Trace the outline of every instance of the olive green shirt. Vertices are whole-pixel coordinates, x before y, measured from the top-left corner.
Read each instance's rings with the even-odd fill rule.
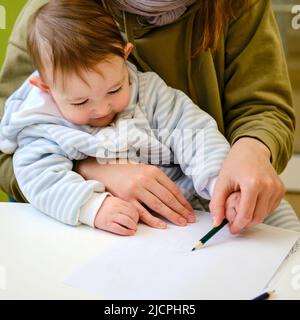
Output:
[[[131,59],[141,71],[151,70],[156,72],[171,86],[181,90],[190,96],[197,105],[215,118],[219,127],[231,144],[241,137],[246,136],[258,139],[268,146],[272,155],[272,163],[279,174],[283,170],[292,153],[295,121],[290,84],[284,55],[278,30],[271,6],[271,0],[249,0],[249,6],[232,19],[226,28],[218,49],[213,52],[209,50],[194,58],[190,55],[194,51],[200,30],[197,26],[197,13],[202,1],[197,2],[188,9],[182,17],[170,24],[161,27],[145,25],[132,14],[114,15],[125,38],[136,45]],[[34,69],[26,50],[26,27],[28,19],[35,10],[48,1],[44,0],[30,0],[18,18],[9,41],[6,58],[0,76],[0,108],[2,117],[5,100],[12,92],[18,88]],[[18,201],[25,200],[19,189],[13,172],[11,155],[0,154],[0,187]]]

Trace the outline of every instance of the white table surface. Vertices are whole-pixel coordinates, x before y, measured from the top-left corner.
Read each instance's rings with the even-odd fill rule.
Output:
[[[101,299],[101,296],[91,294],[80,289],[67,286],[63,282],[66,276],[78,266],[84,263],[99,253],[103,247],[108,245],[115,239],[114,235],[84,226],[74,227],[64,225],[32,209],[29,204],[9,203],[0,203],[0,300],[5,299]],[[299,248],[285,260],[270,283],[271,287],[277,291],[271,299],[300,299],[300,248]]]

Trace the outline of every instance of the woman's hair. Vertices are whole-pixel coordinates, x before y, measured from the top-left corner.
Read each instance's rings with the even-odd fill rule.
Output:
[[[56,72],[59,70],[63,75],[74,72],[80,76],[83,70],[88,70],[92,69],[100,62],[106,59],[111,55],[117,55],[124,58],[124,50],[125,43],[113,19],[105,10],[105,9],[94,0],[52,0],[40,8],[33,16],[29,24],[27,39],[27,49],[35,66],[43,78],[46,65],[51,64],[54,84]]]
[[[208,49],[215,50],[218,46],[221,38],[223,34],[224,30],[230,19],[237,15],[246,5],[248,2],[248,0],[200,0],[202,3],[198,14],[199,16],[198,22],[201,31],[199,35],[198,45],[195,54],[196,55]]]
[[[194,55],[197,55],[206,50],[209,49],[215,50],[218,46],[226,26],[229,22],[229,20],[239,14],[240,11],[245,7],[249,0],[198,0],[195,2],[201,2],[197,16],[196,26],[199,32],[197,47],[195,49]],[[105,0],[105,5],[111,12],[115,12],[114,7],[111,1]],[[97,0],[100,2],[102,0]]]

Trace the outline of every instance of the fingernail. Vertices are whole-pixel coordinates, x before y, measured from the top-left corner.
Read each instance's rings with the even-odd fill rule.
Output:
[[[187,222],[186,219],[183,218],[179,218],[178,220],[181,225],[186,225]]]
[[[159,228],[166,229],[167,228],[167,224],[163,222],[162,222],[160,223],[159,224]]]
[[[232,229],[230,229],[230,232],[233,234],[237,234],[238,232],[236,230]]]
[[[212,226],[215,227],[217,227],[219,225],[217,219],[218,218],[213,218],[213,222]]]
[[[189,215],[188,216],[188,222],[195,222],[196,220],[196,219],[195,215],[191,214]]]

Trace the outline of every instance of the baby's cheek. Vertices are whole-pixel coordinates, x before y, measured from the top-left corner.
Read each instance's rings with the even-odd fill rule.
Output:
[[[61,114],[64,119],[74,124],[78,125],[82,125],[86,124],[88,120],[87,117],[87,113],[84,109],[80,110],[78,110],[72,107],[59,102],[58,100],[57,103],[57,107]]]
[[[130,100],[130,96],[128,95],[121,97],[120,98],[118,102],[118,106],[117,110],[118,108],[117,112],[122,112],[129,104]]]
[[[89,120],[86,114],[76,113],[75,112],[72,114],[64,114],[64,118],[68,121],[74,124],[79,125],[83,125],[87,124]]]

